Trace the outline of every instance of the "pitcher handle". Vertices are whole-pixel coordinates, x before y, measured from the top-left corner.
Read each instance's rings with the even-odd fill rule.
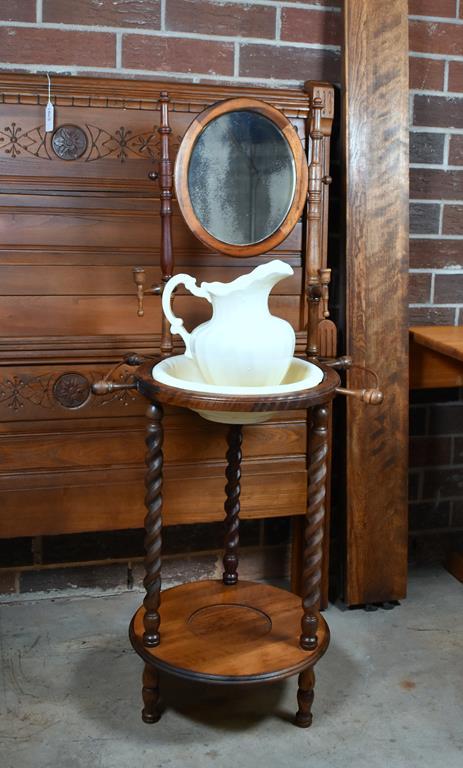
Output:
[[[185,357],[192,358],[190,339],[191,334],[184,328],[184,323],[183,319],[176,316],[172,310],[171,301],[172,294],[178,285],[182,284],[194,295],[198,297],[203,298],[211,302],[211,298],[209,292],[201,286],[197,286],[195,278],[187,274],[178,274],[173,277],[167,282],[162,295],[162,305],[163,311],[166,317],[171,324],[171,333],[180,335],[185,344]]]

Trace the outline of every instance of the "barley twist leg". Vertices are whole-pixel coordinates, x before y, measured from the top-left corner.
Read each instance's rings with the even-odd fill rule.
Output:
[[[143,602],[145,609],[143,643],[145,647],[154,647],[160,644],[159,626],[160,622],[159,607],[160,603],[161,571],[162,493],[162,469],[163,459],[162,448],[163,434],[162,423],[163,411],[161,406],[157,404],[151,404],[146,411],[149,422],[147,429],[146,441],[147,451],[145,460],[147,467],[145,482],[146,489],[145,504],[148,510],[145,519],[145,535],[144,544],[146,553],[144,562],[145,570],[144,586],[146,590],[146,595]]]
[[[328,408],[322,405],[312,408],[312,422],[309,439],[308,494],[308,503],[304,535],[303,570],[302,580],[303,610],[301,625],[300,646],[305,650],[314,650],[317,646],[317,632],[318,624],[317,611],[319,606],[322,571],[323,542],[327,470],[328,438]]]
[[[239,528],[241,463],[242,455],[241,451],[242,435],[242,425],[231,425],[228,432],[227,439],[228,448],[226,456],[227,460],[226,476],[227,482],[225,487],[226,499],[224,506],[226,515],[223,565],[224,569],[223,576],[223,584],[228,585],[236,584],[238,580],[238,562]]]

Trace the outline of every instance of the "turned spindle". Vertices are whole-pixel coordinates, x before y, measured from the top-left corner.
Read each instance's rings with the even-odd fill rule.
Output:
[[[229,429],[227,437],[228,450],[226,455],[227,463],[226,473],[227,483],[225,487],[226,499],[224,506],[226,515],[225,520],[225,535],[223,565],[224,569],[223,576],[223,584],[228,585],[236,584],[238,580],[238,562],[239,528],[241,464],[242,455],[241,451],[242,435],[242,426],[233,424]]]
[[[318,623],[317,612],[319,607],[322,570],[323,540],[324,528],[328,446],[328,424],[329,412],[326,404],[313,407],[311,415],[312,421],[309,446],[308,487],[308,502],[304,532],[303,570],[302,579],[302,599],[303,615],[301,621],[300,645],[305,650],[314,650],[317,646],[317,633]]]
[[[160,621],[159,608],[160,604],[161,574],[162,490],[162,474],[163,456],[162,452],[163,432],[162,424],[163,410],[159,404],[151,404],[147,410],[148,423],[146,439],[147,452],[145,461],[147,468],[145,479],[146,492],[145,501],[147,512],[145,519],[145,535],[144,544],[146,553],[144,562],[145,570],[144,586],[146,593],[143,603],[145,609],[143,642],[146,647],[154,647],[160,644],[160,636],[159,629]]]

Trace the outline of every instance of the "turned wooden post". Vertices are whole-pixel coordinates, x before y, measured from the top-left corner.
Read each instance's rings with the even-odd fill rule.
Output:
[[[308,471],[308,503],[306,515],[304,535],[303,570],[302,579],[303,613],[301,624],[300,646],[306,650],[314,650],[317,646],[317,631],[318,625],[317,612],[319,607],[321,582],[326,489],[328,442],[328,424],[329,410],[325,404],[312,408],[308,458],[309,462]]]
[[[321,113],[323,106],[322,100],[316,96],[311,103],[310,135],[311,143],[311,161],[309,167],[306,252],[306,287],[308,303],[308,321],[306,354],[309,359],[315,357],[319,354],[318,341],[318,325],[320,318],[320,302],[322,298],[322,288],[320,276],[320,270],[322,266],[322,179],[323,175],[322,152],[323,133],[321,129]]]
[[[162,452],[163,432],[162,424],[163,410],[161,406],[153,403],[148,407],[146,416],[149,420],[147,430],[146,441],[147,450],[145,462],[147,466],[145,481],[146,490],[145,503],[148,511],[144,521],[146,533],[144,543],[146,553],[144,562],[146,574],[143,582],[146,590],[146,595],[143,602],[145,609],[143,643],[145,647],[154,647],[160,644],[159,626],[160,622],[159,608],[160,602],[161,578],[161,543],[162,521],[161,513],[162,509],[162,472],[163,456]]]
[[[142,720],[146,723],[151,724],[157,722],[160,718],[159,702],[160,698],[159,687],[159,673],[152,665],[144,664],[142,696],[144,705],[142,712]]]
[[[298,708],[295,719],[295,724],[300,727],[309,727],[312,722],[312,717],[311,708],[313,703],[314,697],[315,674],[313,668],[309,667],[300,673],[298,680],[298,690],[297,694]]]
[[[169,121],[169,105],[170,99],[167,91],[161,91],[160,100],[161,119],[158,131],[160,135],[161,152],[159,166],[160,205],[161,227],[160,262],[163,286],[173,276],[174,264],[172,242],[172,209],[173,187],[173,165],[170,155],[169,138],[172,132]],[[170,324],[162,313],[161,357],[170,357],[173,352],[173,345]]]
[[[226,515],[225,520],[225,534],[223,563],[224,569],[222,582],[226,585],[232,585],[238,582],[238,562],[239,528],[241,461],[242,425],[231,425],[228,430],[227,439],[228,450],[226,455],[227,461],[226,475],[227,483],[225,487],[226,499],[224,506]]]

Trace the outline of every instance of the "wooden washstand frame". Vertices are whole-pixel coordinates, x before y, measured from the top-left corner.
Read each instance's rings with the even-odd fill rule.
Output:
[[[326,215],[322,202],[322,184],[329,184],[332,179],[323,176],[321,115],[324,105],[313,87],[311,105],[311,157],[308,170],[305,156],[285,115],[255,99],[233,99],[206,109],[187,132],[185,149],[180,148],[176,165],[188,167],[188,153],[194,149],[194,140],[208,121],[219,114],[236,110],[237,102],[268,116],[277,113],[278,127],[290,135],[296,173],[295,193],[286,218],[272,235],[251,247],[254,256],[283,241],[297,221],[307,193],[309,227],[306,240],[306,290],[309,307],[306,355],[324,371],[320,385],[284,395],[214,395],[171,387],[152,378],[152,361],[142,363],[135,355],[132,364],[137,366],[132,385],[103,381],[93,386],[96,394],[134,386],[149,401],[146,457],[145,580],[146,597],[130,624],[130,638],[134,648],[144,661],[142,720],[151,724],[160,718],[159,671],[167,671],[184,678],[215,683],[247,684],[277,681],[299,673],[298,702],[295,724],[302,728],[311,725],[315,664],[329,645],[329,630],[319,611],[321,597],[326,503],[328,498],[331,402],[337,393],[347,394],[365,403],[378,404],[383,400],[380,390],[347,390],[340,387],[340,379],[334,368],[345,368],[346,358],[332,359],[329,366],[318,364],[320,319],[327,316],[320,311],[327,301],[327,283],[322,254],[325,247],[321,217]],[[295,594],[261,584],[238,581],[238,561],[242,426],[233,423],[227,432],[224,567],[222,581],[201,581],[166,590],[162,596],[163,627],[161,644],[161,577],[163,404],[198,410],[271,413],[277,411],[306,409],[308,419],[308,488],[304,530],[300,540],[302,555],[301,599]],[[161,91],[161,151],[160,174],[162,231],[161,248],[161,269],[164,284],[173,271],[171,225],[173,186],[172,164],[169,155],[168,93]],[[192,214],[184,169],[176,171],[185,218],[197,236],[211,246],[210,235]],[[169,326],[164,322],[161,349],[164,358],[172,352],[172,341]],[[250,255],[250,246],[219,246],[233,255]],[[135,274],[140,313],[143,303],[143,281]]]
[[[217,396],[170,387],[152,379],[150,361],[136,370],[135,379],[138,391],[149,400],[148,415],[145,537],[146,596],[130,625],[130,637],[133,647],[145,662],[143,681],[143,720],[151,724],[159,719],[159,671],[164,670],[188,679],[219,683],[246,684],[279,680],[299,673],[297,725],[304,728],[311,724],[314,678],[313,667],[329,645],[329,630],[319,611],[322,575],[323,535],[329,449],[329,405],[340,383],[338,373],[325,367],[323,380],[317,387],[281,396]],[[238,581],[238,559],[242,426],[233,424],[228,430],[226,479],[224,569],[222,582],[204,581],[182,585],[164,592],[162,598],[163,627],[161,644],[161,573],[163,408],[165,404],[218,411],[265,412],[306,409],[311,422],[308,476],[308,502],[303,539],[302,599],[286,591],[255,583]],[[194,120],[186,132],[177,156],[175,173],[177,200],[187,224],[196,236],[210,247],[231,255],[244,257],[264,253],[274,248],[285,239],[297,223],[309,195],[312,205],[313,228],[308,236],[312,286],[319,283],[321,241],[321,123],[322,100],[315,97],[313,105],[312,155],[311,174],[299,137],[288,119],[276,108],[254,98],[238,98],[217,103],[206,109]],[[225,113],[238,110],[255,111],[274,122],[285,137],[292,152],[295,172],[295,187],[290,207],[281,225],[266,238],[255,244],[241,246],[220,242],[203,227],[195,214],[188,189],[189,159],[199,135],[210,122]],[[163,217],[161,260],[164,281],[171,275],[173,262],[170,229],[170,201],[172,197],[172,168],[169,157],[168,93],[161,93],[161,200],[167,201],[160,213]],[[164,325],[161,349],[172,350],[170,330]],[[321,291],[314,298],[318,318]],[[163,258],[167,243],[167,258]]]
[[[152,378],[150,362],[142,365],[135,373],[138,391],[150,401],[148,411],[146,495],[147,515],[145,521],[146,574],[144,582],[146,596],[130,625],[130,639],[135,650],[144,661],[142,719],[149,724],[160,718],[159,671],[166,671],[190,680],[213,683],[248,684],[278,681],[298,673],[298,709],[294,723],[300,727],[311,725],[314,678],[313,667],[329,645],[329,629],[319,610],[328,449],[328,403],[334,398],[339,382],[338,374],[330,368],[323,368],[324,378],[318,386],[283,396],[218,396],[179,389],[161,383]],[[161,621],[162,448],[163,436],[163,408],[165,404],[218,411],[272,412],[308,408],[312,423],[308,481],[308,505],[305,521],[303,587],[303,600],[293,594],[267,585],[238,581],[238,561],[242,427],[232,424],[228,430],[226,478],[224,568],[222,581],[199,581],[169,589],[162,593],[162,627]]]

